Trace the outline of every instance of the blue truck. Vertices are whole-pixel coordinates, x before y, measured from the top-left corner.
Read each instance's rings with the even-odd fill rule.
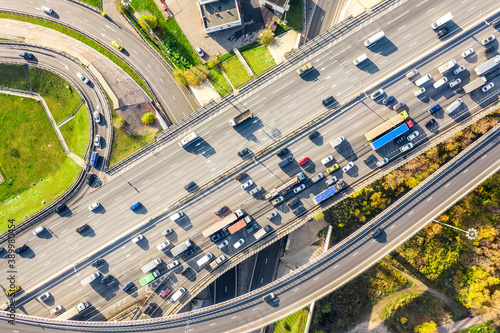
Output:
[[[96,167],[99,155],[97,152],[92,152],[91,156],[90,161],[92,167]]]
[[[347,186],[345,182],[343,181],[339,181],[334,187],[330,187],[324,191],[314,197],[313,199],[316,204],[320,204],[328,199],[340,191]]]
[[[413,121],[409,120],[389,132],[381,137],[375,140],[370,143],[372,149],[376,150],[380,148],[386,144],[390,142],[399,136],[406,132],[413,126]]]

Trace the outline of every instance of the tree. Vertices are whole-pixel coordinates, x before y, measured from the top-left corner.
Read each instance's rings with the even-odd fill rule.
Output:
[[[438,332],[436,323],[434,321],[431,321],[415,326],[414,331],[416,333],[434,333]]]
[[[149,31],[149,28],[154,29],[157,27],[158,22],[156,16],[147,11],[144,11],[140,13],[140,17],[138,20],[139,24],[145,31]],[[146,21],[147,25],[143,22]]]
[[[207,65],[209,69],[214,69],[219,67],[220,62],[218,58],[217,57],[213,57],[208,60]]]
[[[117,118],[112,122],[114,122],[114,126],[119,130],[123,129],[125,125],[125,120],[122,118]]]
[[[260,37],[260,40],[261,44],[265,45],[269,45],[273,43],[275,38],[274,34],[271,30],[267,29],[263,31]]]
[[[149,125],[153,123],[155,119],[155,116],[152,112],[144,114],[141,120],[143,124],[148,125]]]
[[[184,75],[183,71],[179,69],[175,69],[173,72],[174,77],[177,83],[186,87],[188,86],[188,84],[185,76]]]

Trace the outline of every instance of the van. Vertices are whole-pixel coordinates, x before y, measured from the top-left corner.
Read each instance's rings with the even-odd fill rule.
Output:
[[[179,141],[179,145],[180,147],[184,147],[184,146],[188,145],[198,139],[198,137],[195,132],[192,132],[186,136],[181,140]]]
[[[401,153],[405,152],[411,149],[412,147],[413,149],[413,143],[409,142],[411,143],[408,143],[400,147],[399,149]]]
[[[370,47],[371,46],[384,37],[385,37],[385,35],[383,31],[380,31],[365,41],[364,44],[366,47]]]
[[[415,83],[416,86],[420,87],[433,78],[432,77],[430,74],[428,74],[416,80]]]
[[[46,229],[42,226],[40,226],[38,227],[33,230],[33,234],[36,236],[45,230]]]
[[[436,89],[440,87],[448,82],[448,79],[445,77],[442,78],[434,83],[433,86]]]
[[[354,65],[358,65],[362,62],[366,60],[367,60],[368,57],[367,56],[365,52],[364,54],[360,55],[360,56],[353,60]]]
[[[291,156],[289,156],[280,162],[278,164],[279,167],[282,168],[289,164],[289,163],[293,161],[293,157]]]
[[[305,74],[311,70],[313,69],[313,67],[311,63],[308,63],[301,67],[302,68],[297,69],[297,74],[301,76]]]
[[[181,298],[181,297],[186,291],[186,289],[182,287],[179,290],[174,293],[170,299],[171,302],[174,303]]]
[[[452,15],[449,11],[448,13],[439,18],[438,20],[431,24],[431,28],[435,30],[443,26],[454,17]]]
[[[407,79],[410,79],[415,76],[418,72],[419,71],[415,68],[406,73],[406,75],[405,75]]]
[[[463,99],[459,98],[456,100],[445,109],[446,113],[450,114],[451,113],[457,109],[462,103],[462,100]]]
[[[376,163],[377,168],[378,167],[381,167],[386,164],[388,163],[388,158],[385,158],[381,160]]]
[[[211,260],[213,257],[214,256],[210,253],[207,253],[206,255],[200,258],[197,262],[198,266],[201,267]]]
[[[178,211],[178,212],[174,214],[171,216],[170,217],[171,221],[174,222],[180,219],[184,216],[184,213],[182,211]]]
[[[336,139],[331,141],[330,143],[333,148],[334,148],[340,145],[345,139],[343,136],[341,136],[337,138]]]
[[[322,173],[318,173],[315,177],[312,178],[312,182],[315,183],[324,178],[324,175]]]

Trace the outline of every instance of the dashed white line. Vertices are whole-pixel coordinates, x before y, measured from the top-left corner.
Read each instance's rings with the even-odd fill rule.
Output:
[[[428,13],[434,10],[434,6],[433,8],[429,9],[426,13]]]
[[[473,7],[466,11],[468,12],[474,9],[475,7],[476,6]]]
[[[352,255],[354,256],[358,254],[358,252],[356,252]]]
[[[415,6],[418,7],[427,2],[427,0],[425,0],[422,2]]]
[[[320,277],[318,276],[313,279],[314,280],[316,280]]]
[[[149,64],[148,62],[147,65],[150,69],[152,68]]]
[[[413,45],[417,44],[417,42],[413,42],[413,43],[408,46],[408,47],[412,47]]]
[[[293,107],[293,106],[297,103],[293,103],[289,106],[287,107],[289,108]]]
[[[141,184],[143,185],[149,182],[151,180],[148,180],[144,182]]]
[[[469,170],[467,169],[462,172],[464,174]]]
[[[410,36],[411,36],[411,33],[407,35],[402,38],[405,39]]]
[[[161,197],[159,196],[155,198],[151,201],[155,201]]]
[[[395,227],[395,225],[393,225],[388,229],[391,229]]]
[[[71,14],[71,12],[67,11],[65,11],[66,13]]]
[[[117,198],[114,200],[117,201],[123,196],[121,196]]]
[[[447,183],[445,186],[445,188],[449,186],[451,183]]]
[[[430,197],[426,200],[427,202],[431,200],[432,198],[432,196]]]
[[[398,31],[406,27],[406,25],[401,26],[403,27],[398,28]]]
[[[44,267],[50,264],[52,261],[48,261],[45,265],[44,263]]]
[[[487,155],[484,155],[481,159],[481,160],[487,157]]]
[[[253,311],[258,310],[258,308],[254,308],[254,309],[251,310]]]
[[[388,25],[397,20],[403,16],[409,13],[411,11],[408,11],[404,13],[399,16],[391,21],[390,21],[386,24]]]
[[[234,319],[238,317],[236,316],[234,316],[229,319]]]
[[[299,287],[295,289],[293,289],[293,292],[295,292],[299,290],[301,288]]]
[[[407,214],[409,215],[413,214],[413,212],[415,211],[411,211],[411,212]]]

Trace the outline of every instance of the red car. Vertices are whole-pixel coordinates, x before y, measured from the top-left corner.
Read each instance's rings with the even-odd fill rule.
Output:
[[[305,158],[300,161],[299,160],[299,165],[302,166],[309,162],[311,160],[307,157]]]
[[[171,290],[169,288],[165,288],[167,289],[161,291],[160,293],[160,297],[165,298],[170,294]]]

